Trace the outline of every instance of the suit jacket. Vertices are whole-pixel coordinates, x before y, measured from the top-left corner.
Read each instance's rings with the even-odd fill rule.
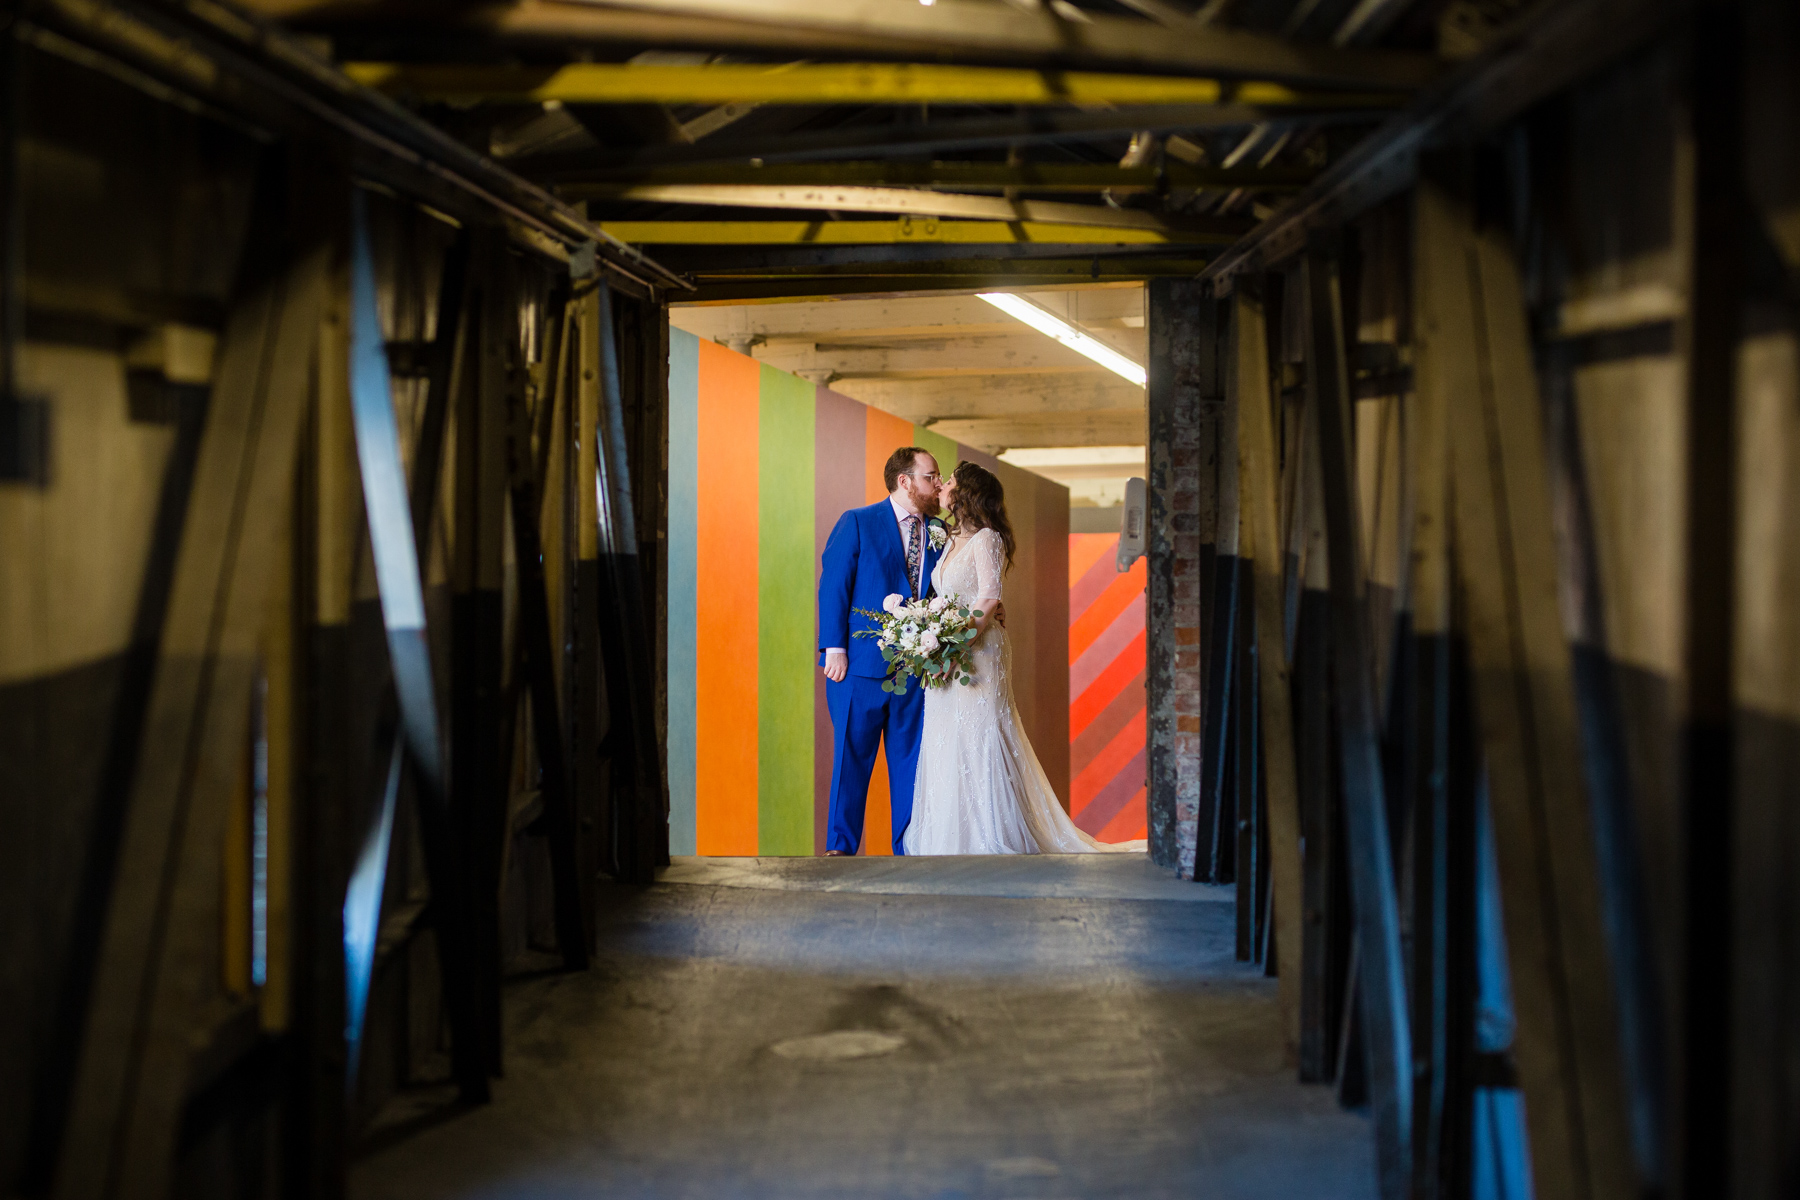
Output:
[[[906,573],[904,542],[890,501],[886,497],[874,504],[846,511],[838,520],[824,549],[818,593],[818,648],[822,659],[826,647],[846,647],[850,675],[882,678],[889,672],[873,637],[853,637],[855,631],[877,629],[876,621],[852,611],[859,608],[880,613],[884,599],[891,594],[911,595]],[[929,528],[923,529],[922,595],[930,595],[930,577],[939,554],[930,547]]]

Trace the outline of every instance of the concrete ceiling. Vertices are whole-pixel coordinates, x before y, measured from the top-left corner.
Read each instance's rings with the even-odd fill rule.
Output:
[[[1019,464],[1069,485],[1076,503],[1116,504],[1126,478],[1144,473],[1145,390],[974,296],[934,294],[671,307],[671,323],[949,437],[997,454],[1018,451]],[[1147,362],[1142,285],[1127,284],[1025,291],[1032,300],[1140,364]]]

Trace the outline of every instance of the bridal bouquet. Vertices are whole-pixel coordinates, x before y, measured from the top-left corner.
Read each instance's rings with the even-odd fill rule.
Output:
[[[876,638],[884,660],[889,664],[889,677],[883,681],[883,690],[903,695],[909,675],[918,677],[925,686],[946,687],[953,679],[966,686],[974,681],[968,661],[977,632],[976,622],[983,614],[944,597],[909,601],[897,592],[885,598],[882,614],[861,608],[856,611],[877,621],[878,629],[857,631],[853,636]]]

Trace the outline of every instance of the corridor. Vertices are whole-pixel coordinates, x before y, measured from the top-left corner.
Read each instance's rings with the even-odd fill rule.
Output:
[[[677,859],[652,888],[607,887],[600,902],[600,957],[588,973],[518,976],[507,990],[507,1072],[486,1109],[448,1110],[449,1091],[414,1093],[390,1107],[351,1174],[355,1200],[545,1200],[580,1197],[1073,1197],[1354,1200],[1375,1195],[1367,1119],[1338,1109],[1328,1089],[1301,1087],[1281,1061],[1274,981],[1233,958],[1230,889],[1178,882],[1136,854],[1094,859]]]

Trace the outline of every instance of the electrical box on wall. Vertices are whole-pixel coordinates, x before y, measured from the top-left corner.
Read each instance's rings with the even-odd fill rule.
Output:
[[[1122,526],[1117,555],[1117,568],[1121,573],[1129,570],[1135,561],[1145,553],[1147,511],[1147,487],[1145,479],[1134,477],[1127,481],[1123,507]]]

